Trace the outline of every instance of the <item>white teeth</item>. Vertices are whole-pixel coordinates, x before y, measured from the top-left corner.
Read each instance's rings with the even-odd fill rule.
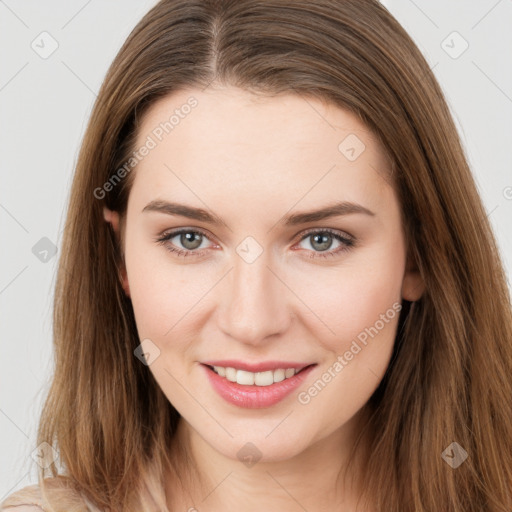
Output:
[[[237,370],[233,369],[235,368],[228,367],[227,369],[226,367],[226,379],[232,382],[236,382],[236,378]]]
[[[213,366],[214,369],[220,376],[225,377],[226,375],[226,369],[223,367]]]
[[[244,385],[268,386],[274,383],[280,382],[295,375],[296,371],[294,368],[282,369],[277,369],[273,371],[255,372],[255,373],[243,370],[238,370],[231,367],[223,368],[225,367],[214,366],[213,369],[219,376],[224,377],[229,381]]]
[[[291,369],[286,369],[285,372],[285,378],[288,378],[294,375],[295,371],[293,368]]]
[[[255,374],[247,371],[239,370],[237,371],[236,372],[236,381],[238,384],[245,385],[254,385],[255,379]]]
[[[274,383],[273,376],[273,371],[267,371],[263,372],[259,372],[255,373],[255,385],[260,386],[266,386],[270,385]]]
[[[283,369],[277,369],[279,370],[275,370],[273,376],[273,381],[275,382],[279,382],[285,379],[285,370]]]

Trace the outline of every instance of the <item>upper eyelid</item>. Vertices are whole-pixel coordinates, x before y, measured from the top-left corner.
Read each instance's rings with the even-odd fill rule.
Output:
[[[200,228],[189,228],[186,227],[182,228],[176,228],[169,230],[164,231],[158,238],[164,238],[169,239],[173,238],[178,235],[185,232],[192,232],[201,234],[207,238],[208,240],[212,241],[212,237],[208,233],[208,232]]]
[[[351,239],[351,240],[356,238],[352,235],[343,230],[336,229],[332,228],[309,228],[300,233],[303,239],[305,237],[312,233],[320,232],[322,233],[326,232],[332,234],[334,234]]]
[[[311,227],[304,230],[294,237],[299,242],[306,238],[308,236],[313,233],[323,233],[325,232],[355,241],[355,237],[345,231],[332,228]],[[196,232],[201,234],[207,238],[210,242],[214,243],[207,231],[201,228],[183,227],[164,231],[158,238],[160,239],[164,238],[169,240],[184,232]]]

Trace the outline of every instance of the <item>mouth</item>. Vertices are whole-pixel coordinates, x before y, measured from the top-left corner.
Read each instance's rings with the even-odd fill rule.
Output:
[[[227,402],[238,407],[255,409],[271,407],[284,399],[300,386],[317,365],[317,363],[309,364],[286,364],[276,368],[255,372],[241,369],[239,363],[235,366],[222,366],[208,362],[199,364],[204,370],[209,382],[214,390]],[[274,362],[269,366],[276,366]],[[268,369],[269,364],[265,363]]]
[[[230,382],[245,386],[258,386],[263,387],[278,383],[291,378],[317,363],[313,363],[308,365],[295,365],[288,363],[278,363],[278,368],[272,369],[271,366],[275,366],[277,363],[266,364],[267,369],[256,371],[250,371],[239,367],[231,366],[211,365],[202,363],[209,369]]]

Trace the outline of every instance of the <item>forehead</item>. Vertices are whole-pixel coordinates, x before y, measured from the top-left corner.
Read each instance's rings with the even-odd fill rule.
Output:
[[[275,96],[257,95],[235,88],[209,88],[205,90],[195,89],[183,90],[164,97],[151,106],[144,116],[137,135],[136,149],[145,145],[152,147],[136,166],[132,192],[152,199],[157,195],[171,197],[178,195],[178,188],[189,197],[203,195],[220,200],[226,199],[226,194],[249,206],[253,197],[271,201],[286,198],[287,206],[302,197],[302,206],[321,200],[339,198],[340,194],[347,200],[361,200],[361,194],[378,200],[378,195],[387,184],[385,178],[389,169],[385,152],[375,135],[353,114],[330,103],[293,94]]]

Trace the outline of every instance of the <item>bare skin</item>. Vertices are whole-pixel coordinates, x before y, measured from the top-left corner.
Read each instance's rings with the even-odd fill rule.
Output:
[[[160,352],[149,368],[169,400],[182,415],[176,440],[189,450],[205,480],[182,494],[169,477],[168,490],[170,510],[279,510],[283,512],[328,510],[355,511],[360,485],[337,479],[359,430],[364,407],[381,380],[390,361],[402,299],[418,300],[424,288],[414,263],[408,260],[399,203],[387,175],[389,163],[379,142],[355,116],[335,106],[297,96],[257,97],[239,89],[210,86],[207,90],[193,89],[178,92],[157,101],[143,118],[136,145],[142,146],[155,128],[193,95],[198,105],[137,164],[123,235],[126,265],[122,270],[123,287],[132,300],[140,340],[149,339]],[[297,391],[275,405],[262,409],[245,409],[227,402],[212,389],[201,361],[228,358],[251,362],[283,360],[317,364]],[[355,212],[288,226],[283,223],[284,216],[323,208],[339,201],[358,203],[374,214]],[[169,201],[203,209],[223,219],[219,224],[143,209],[153,200]],[[184,236],[176,235],[161,244],[154,239],[179,228],[199,231],[197,248],[184,244]],[[262,456],[254,466],[245,466],[237,452],[251,442]],[[250,264],[236,250],[252,236],[250,251],[263,250]],[[378,332],[355,352],[353,341],[372,326]],[[314,397],[307,390],[330,371],[331,379]],[[105,209],[105,218],[119,234],[119,214]],[[332,370],[338,356],[345,357],[342,371]],[[170,247],[189,253],[185,257],[169,251]],[[344,242],[338,239],[324,229],[344,237]],[[357,463],[350,477],[357,478]]]

